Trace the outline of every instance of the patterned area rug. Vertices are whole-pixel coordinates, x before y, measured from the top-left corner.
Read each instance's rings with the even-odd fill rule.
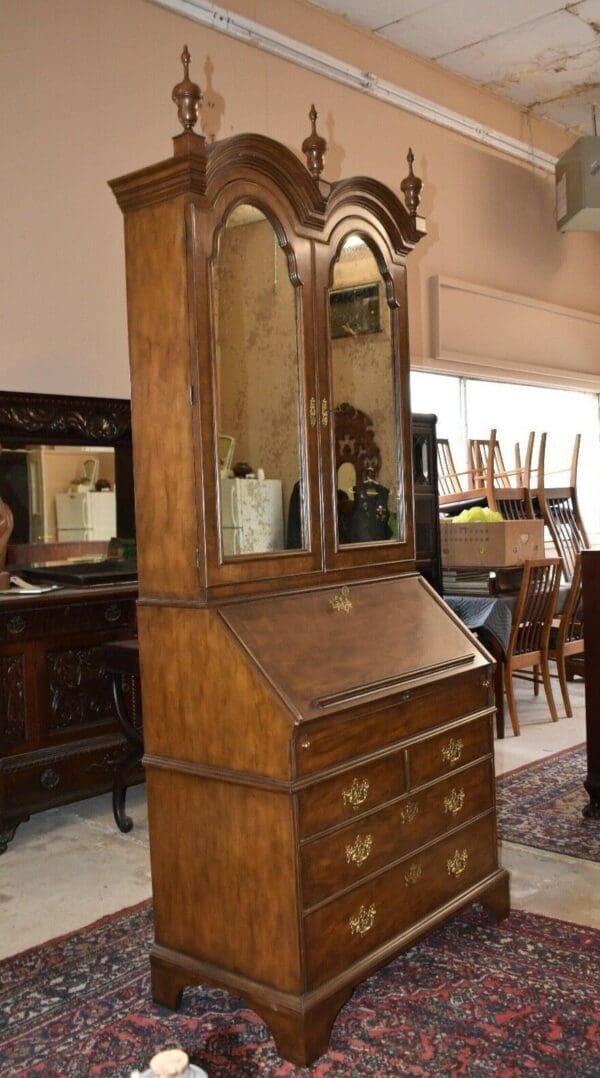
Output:
[[[497,795],[500,837],[506,841],[519,843],[552,852],[600,862],[600,821],[582,817],[582,809],[590,801],[582,784],[587,774],[586,748],[583,744],[518,769],[498,778],[497,783]]]
[[[600,1053],[600,932],[518,911],[496,926],[479,907],[468,910],[359,986],[336,1020],[328,1054],[307,1070],[281,1061],[266,1026],[244,1003],[218,990],[186,989],[181,1013],[167,1012],[151,1003],[147,951],[152,935],[152,911],[149,902],[106,918],[80,931],[0,963],[0,1074],[5,1078],[42,1075],[46,1078],[127,1078],[133,1068],[143,1069],[157,1049],[177,1042],[212,1078],[248,1076],[342,1078],[403,1075],[530,1076],[562,1075],[597,1078]]]

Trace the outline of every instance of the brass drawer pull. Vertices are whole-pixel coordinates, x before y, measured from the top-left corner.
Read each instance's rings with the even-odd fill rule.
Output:
[[[417,803],[413,801],[408,801],[404,807],[400,809],[400,815],[402,823],[406,824],[411,822],[415,819],[419,812],[419,807]]]
[[[352,608],[352,602],[350,598],[350,592],[348,587],[344,585],[329,601],[330,605],[335,611],[349,613]]]
[[[358,780],[357,778],[354,778],[350,786],[346,789],[342,791],[342,797],[344,805],[350,806],[355,809],[365,802],[368,796],[370,785],[367,779]]]
[[[483,675],[481,683],[483,688],[489,688],[491,683],[491,681],[489,675]]]
[[[462,739],[449,738],[451,739],[442,747],[441,753],[443,761],[450,764],[456,764],[461,758],[464,746]]]
[[[362,835],[358,834],[353,844],[346,845],[346,859],[349,864],[354,864],[358,866],[365,862],[368,858],[372,850],[373,838],[371,834]]]
[[[108,622],[112,624],[118,622],[121,618],[121,610],[117,605],[112,605],[107,607],[104,611],[104,619]]]
[[[468,860],[468,851],[465,849],[461,851],[457,849],[454,854],[446,863],[448,875],[456,878],[460,877],[466,868]]]
[[[455,815],[461,811],[464,805],[466,795],[464,789],[457,790],[453,788],[450,794],[444,798],[444,812]]]
[[[12,616],[7,620],[6,625],[8,632],[13,635],[17,635],[21,633],[25,630],[27,624],[25,618],[18,614]]]
[[[302,750],[307,751],[310,749],[311,743],[310,739],[306,734],[302,739],[300,743]]]
[[[367,908],[362,904],[358,914],[350,918],[348,923],[352,934],[364,935],[371,930],[375,922],[376,914],[376,908],[373,904]]]
[[[416,884],[422,875],[422,865],[414,861],[405,873],[404,877],[406,886],[410,886]]]

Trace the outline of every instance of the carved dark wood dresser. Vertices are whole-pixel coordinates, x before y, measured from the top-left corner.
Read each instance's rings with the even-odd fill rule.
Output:
[[[283,1058],[305,1065],[325,1051],[337,1012],[365,976],[470,902],[481,901],[499,918],[508,911],[508,874],[498,866],[492,748],[493,662],[415,569],[405,258],[426,232],[417,211],[420,182],[411,169],[402,186],[408,208],[378,181],[362,177],[329,184],[320,178],[325,147],[311,109],[311,131],[303,144],[308,168],[286,147],[260,135],[240,135],[209,145],[194,130],[200,93],[188,76],[189,54],[184,49],[184,80],[173,90],[184,132],[174,139],[174,157],[110,182],[125,218],[140,600],[138,613],[155,923],[151,960],[154,1000],[174,1008],[184,986],[205,981],[242,995],[269,1024]],[[349,403],[372,419],[381,459],[376,477],[338,472],[333,417],[340,403]],[[342,511],[353,539],[343,538]]]
[[[110,675],[101,656],[102,644],[136,634],[136,585],[105,585],[57,590],[37,595],[4,595],[0,600],[0,853],[5,851],[18,825],[33,813],[110,790],[128,749],[116,718]],[[117,497],[117,518],[129,532],[132,491],[127,479],[130,456],[130,406],[127,400],[43,396],[36,394],[0,393],[0,442],[3,447],[53,444],[115,447],[116,468],[123,506]],[[53,557],[61,545],[52,545]]]

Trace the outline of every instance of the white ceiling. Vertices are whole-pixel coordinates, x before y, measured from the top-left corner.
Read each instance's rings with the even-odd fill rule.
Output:
[[[314,0],[320,5],[460,75],[468,78],[532,111],[580,134],[595,134],[592,105],[596,105],[598,134],[600,134],[600,0],[580,0],[568,3],[557,0]]]

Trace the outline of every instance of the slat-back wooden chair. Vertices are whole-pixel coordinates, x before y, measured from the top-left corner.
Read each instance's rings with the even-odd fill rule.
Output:
[[[579,507],[577,492],[577,474],[581,435],[576,436],[573,451],[569,486],[549,486],[546,482],[545,463],[546,433],[540,435],[537,487],[535,493],[540,515],[543,519],[549,531],[557,553],[562,558],[564,579],[571,581],[573,577],[577,558],[581,551],[590,545]]]
[[[532,519],[535,515],[530,490],[531,467],[535,435],[532,431],[528,439],[524,463],[522,463],[519,443],[515,444],[515,468],[513,472],[504,471],[501,475],[497,474],[498,462],[502,460],[501,452],[496,453],[496,430],[491,430],[486,459],[487,469],[485,481],[488,504],[490,508],[501,513],[506,520]]]
[[[572,711],[567,684],[567,676],[568,660],[577,655],[581,656],[584,652],[584,617],[582,591],[581,556],[576,558],[570,589],[559,622],[553,629],[550,637],[549,658],[555,662],[566,715],[571,718]]]
[[[511,721],[515,737],[521,733],[512,681],[513,674],[530,667],[535,670],[534,679],[538,668],[541,672],[546,697],[552,720],[557,722],[558,718],[552,692],[549,668],[549,642],[553,616],[559,591],[561,562],[559,558],[525,561],[519,593],[514,611],[504,670],[504,684]]]
[[[437,438],[438,487],[440,508],[447,510],[455,506],[465,507],[471,504],[485,504],[485,491],[480,488],[474,488],[472,481],[472,474],[470,470],[459,472],[455,465],[451,448],[448,439]]]

